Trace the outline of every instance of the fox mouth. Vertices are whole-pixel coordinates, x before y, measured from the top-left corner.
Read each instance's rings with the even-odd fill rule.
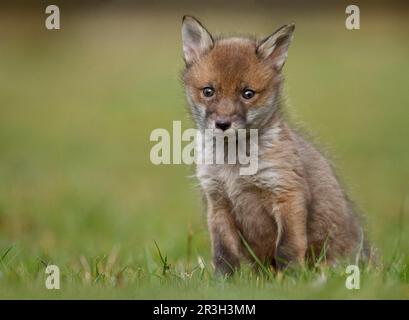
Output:
[[[230,128],[225,130],[222,130],[218,128],[214,128],[216,129],[213,129],[214,135],[217,136],[235,137],[237,137],[237,134],[239,129]]]
[[[222,133],[237,132],[237,130],[242,129],[246,129],[246,125],[244,123],[236,121],[231,121],[233,122],[227,121],[221,121],[211,120],[213,121],[209,121],[207,128],[208,129],[213,129],[218,133]]]

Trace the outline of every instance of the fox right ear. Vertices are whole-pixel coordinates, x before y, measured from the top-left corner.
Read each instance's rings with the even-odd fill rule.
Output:
[[[182,24],[182,35],[183,47],[184,59],[187,65],[198,59],[205,53],[209,51],[213,47],[214,43],[212,37],[208,31],[204,28],[198,20],[191,16],[184,16]]]

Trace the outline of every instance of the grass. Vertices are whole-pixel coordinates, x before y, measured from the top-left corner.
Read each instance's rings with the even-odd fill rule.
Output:
[[[409,79],[408,44],[404,41],[408,24],[405,17],[389,11],[366,8],[360,31],[347,31],[344,27],[344,7],[319,15],[312,12],[265,10],[257,6],[251,14],[237,10],[229,11],[229,19],[225,19],[226,11],[202,10],[193,7],[169,10],[137,9],[124,11],[102,8],[64,14],[61,31],[45,31],[42,13],[1,10],[0,49],[0,202],[0,298],[248,298],[276,299],[289,298],[409,298],[409,234],[407,229],[409,205],[409,117],[407,84]],[[257,273],[246,265],[230,279],[214,278],[205,218],[195,179],[189,178],[194,168],[182,165],[156,166],[149,161],[150,133],[155,128],[171,128],[173,120],[182,120],[185,128],[190,126],[179,76],[182,65],[179,28],[181,15],[191,13],[201,17],[211,31],[233,31],[266,35],[282,23],[295,20],[297,28],[286,69],[289,114],[293,122],[318,136],[317,142],[331,153],[350,194],[367,218],[367,228],[381,255],[380,266],[361,266],[361,290],[346,290],[345,264],[329,269],[323,266],[277,273],[269,269]],[[45,267],[49,264],[59,265],[61,272],[61,290],[45,290]]]

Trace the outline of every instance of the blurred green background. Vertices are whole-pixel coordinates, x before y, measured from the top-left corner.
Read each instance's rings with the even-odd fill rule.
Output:
[[[160,1],[150,5],[122,1],[90,2],[85,5],[57,1],[61,11],[61,30],[51,31],[44,28],[45,2],[29,7],[3,3],[0,17],[0,298],[74,297],[145,298],[312,298],[350,298],[409,298],[408,242],[409,204],[409,76],[408,9],[402,4],[359,3],[361,11],[361,30],[349,32],[345,27],[345,2],[295,3],[246,1],[236,2],[177,3],[172,5]],[[189,273],[196,267],[199,255],[210,266],[209,241],[201,198],[193,178],[194,168],[183,165],[152,165],[149,158],[151,131],[157,128],[171,128],[173,120],[181,120],[186,128],[193,125],[187,112],[180,75],[183,68],[180,33],[181,19],[184,14],[196,15],[212,33],[267,36],[282,24],[296,22],[296,32],[285,68],[289,118],[293,124],[313,133],[320,145],[329,152],[350,194],[367,218],[367,227],[374,244],[378,247],[384,260],[398,263],[395,276],[389,276],[391,271],[372,274],[379,282],[363,279],[361,290],[354,292],[346,290],[341,276],[317,289],[291,282],[281,286],[267,283],[260,289],[252,277],[220,284],[209,275],[199,279]],[[44,266],[49,263],[58,264],[62,275],[62,290],[49,292],[44,286]],[[170,280],[161,275],[161,264],[154,241],[168,260],[174,273],[182,279]]]

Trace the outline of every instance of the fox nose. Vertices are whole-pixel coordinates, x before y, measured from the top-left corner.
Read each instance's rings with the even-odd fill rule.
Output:
[[[226,119],[217,119],[215,122],[215,124],[216,128],[221,129],[223,132],[231,127],[231,121]]]

